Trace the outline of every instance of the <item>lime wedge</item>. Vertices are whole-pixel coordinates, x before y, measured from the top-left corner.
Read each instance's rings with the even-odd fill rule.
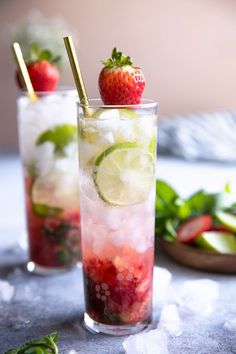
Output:
[[[130,119],[134,119],[138,118],[138,115],[134,110],[126,108],[116,109],[104,109],[100,108],[93,114],[93,118],[102,119],[110,119],[112,116],[113,120],[115,118],[119,118],[126,119],[124,118]]]
[[[231,214],[226,212],[221,212],[223,211],[216,213],[216,217],[218,221],[228,229],[231,231],[236,232],[236,215]]]
[[[125,143],[115,144],[111,146],[104,151],[96,158],[93,173],[93,178],[98,194],[102,200],[112,205],[119,206],[133,205],[141,202],[145,200],[153,187],[155,176],[155,161],[152,154],[136,143],[126,142]]]
[[[236,238],[234,234],[226,232],[222,232],[208,231],[209,232],[204,232],[201,234],[195,239],[195,243],[200,247],[205,249],[212,250],[219,253],[236,253]]]
[[[119,112],[120,118],[125,119],[137,119],[138,117],[138,115],[134,110],[125,108],[123,109],[119,109]]]

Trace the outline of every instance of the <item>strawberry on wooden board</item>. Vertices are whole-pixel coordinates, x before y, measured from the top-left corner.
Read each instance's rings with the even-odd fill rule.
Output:
[[[114,48],[112,52],[111,58],[102,62],[105,66],[100,73],[99,78],[99,88],[100,94],[104,104],[116,105],[120,105],[139,104],[141,99],[142,94],[145,86],[145,79],[143,74],[140,68],[133,66],[130,56],[124,56],[121,52]]]
[[[60,76],[60,74],[56,65],[60,59],[60,56],[54,57],[52,52],[46,49],[42,50],[40,48],[37,44],[32,44],[30,48],[29,60],[27,62],[27,67],[29,74],[33,87],[36,92],[40,92],[44,91],[46,92],[50,91],[54,91],[57,87]],[[17,72],[17,81],[20,88],[23,88],[19,78],[19,74]]]

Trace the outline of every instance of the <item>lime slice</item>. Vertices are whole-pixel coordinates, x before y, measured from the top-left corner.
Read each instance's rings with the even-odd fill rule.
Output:
[[[125,143],[115,144],[111,146],[99,155],[95,161],[95,164],[93,174],[93,179],[98,193],[101,199],[112,205],[119,206],[133,205],[144,201],[153,187],[153,185],[155,178],[155,162],[152,154],[136,143],[126,142]]]
[[[225,226],[225,227],[231,231],[236,232],[236,216],[232,214],[225,212],[221,212],[223,211],[216,213],[216,217],[221,224]]]
[[[56,213],[60,213],[62,209],[72,209],[78,207],[78,197],[79,199],[77,181],[73,176],[60,170],[55,169],[51,169],[47,174],[37,177],[32,187],[31,196],[34,210],[41,215]]]
[[[219,253],[236,253],[236,238],[233,234],[226,232],[220,232],[210,231],[208,232],[204,232],[195,239],[195,243],[200,247],[206,249],[212,250]]]

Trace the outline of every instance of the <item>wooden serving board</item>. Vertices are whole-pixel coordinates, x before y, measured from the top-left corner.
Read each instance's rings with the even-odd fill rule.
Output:
[[[158,242],[162,250],[171,258],[175,261],[183,265],[193,268],[206,271],[222,273],[227,273],[236,274],[236,254],[220,254],[212,251],[204,250],[196,248],[176,242],[177,243],[171,243],[161,238],[159,238]]]

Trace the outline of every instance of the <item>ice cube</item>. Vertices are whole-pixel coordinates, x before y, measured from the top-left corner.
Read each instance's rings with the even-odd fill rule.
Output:
[[[218,299],[219,295],[219,284],[213,280],[205,279],[199,279],[197,280],[192,280],[184,282],[182,287],[176,297],[176,300],[179,305],[191,311],[204,315],[210,314],[213,310],[214,303]]]
[[[172,304],[169,304],[164,306],[161,312],[160,318],[158,326],[159,329],[163,329],[167,331],[171,336],[176,336],[176,337],[182,334],[182,322],[177,309],[176,305]]]
[[[167,343],[167,335],[164,330],[159,329],[155,329],[148,332],[146,332],[130,336],[123,342],[123,346],[127,354],[168,354]]]
[[[159,306],[169,301],[170,297],[170,291],[169,291],[172,274],[166,269],[161,267],[154,267],[153,286],[154,302],[156,302]]]
[[[46,142],[36,147],[35,148],[35,154],[34,158],[37,170],[40,176],[41,175],[45,173],[51,168],[52,168],[54,161],[54,144],[50,142]]]
[[[224,326],[224,328],[230,331],[236,332],[236,317],[233,317],[225,321]]]
[[[9,283],[9,282],[4,280],[0,280],[0,302],[5,302],[10,303],[14,295],[14,286]]]

